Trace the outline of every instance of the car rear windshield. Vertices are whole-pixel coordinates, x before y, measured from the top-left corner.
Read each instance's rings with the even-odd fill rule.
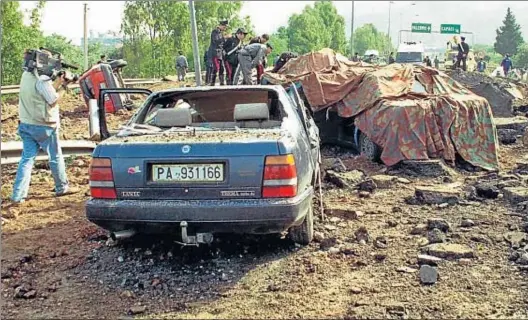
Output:
[[[403,63],[418,62],[422,62],[422,53],[418,52],[398,52],[395,59],[397,63]]]
[[[191,110],[192,118],[192,122],[191,126],[197,128],[201,127],[226,129],[240,127],[240,123],[235,121],[234,116],[235,105],[244,104],[266,104],[270,115],[268,120],[255,119],[262,124],[256,128],[267,127],[265,128],[280,127],[282,118],[286,116],[276,91],[263,89],[240,89],[236,90],[232,89],[220,90],[216,89],[205,91],[202,90],[181,92],[163,93],[152,101],[141,110],[134,122],[136,124],[154,126],[158,126],[155,120],[159,110],[165,109],[188,108]]]

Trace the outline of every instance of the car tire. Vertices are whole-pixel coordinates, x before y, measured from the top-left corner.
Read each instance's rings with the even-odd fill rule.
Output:
[[[300,245],[307,246],[313,239],[314,228],[313,223],[313,203],[310,203],[309,207],[304,220],[301,225],[297,226],[291,227],[288,233],[289,238],[294,242]]]
[[[376,144],[365,134],[361,132],[360,131],[359,142],[359,149],[360,153],[372,161],[377,162],[380,160],[381,153],[382,151],[380,147]]]

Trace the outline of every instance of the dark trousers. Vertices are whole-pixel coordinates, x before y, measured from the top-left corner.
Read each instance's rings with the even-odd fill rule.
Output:
[[[233,82],[236,69],[238,65],[238,61],[236,61],[233,63],[227,60],[225,60],[224,67],[225,65],[226,75],[226,79],[227,85],[233,85]]]
[[[218,74],[220,82],[220,86],[225,84],[224,73],[224,64],[222,60],[215,56],[212,60],[212,72],[210,82],[211,85],[215,85],[216,81],[217,74]]]
[[[457,60],[454,67],[456,69],[460,67],[461,61],[462,63],[462,69],[465,71],[467,71],[467,67],[466,60],[467,62],[467,57],[459,57],[461,56],[457,57]]]

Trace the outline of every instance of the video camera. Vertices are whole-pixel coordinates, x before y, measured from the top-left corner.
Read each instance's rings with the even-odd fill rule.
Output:
[[[64,75],[64,78],[68,83],[75,82],[79,79],[79,75],[70,72],[64,68],[68,68],[76,70],[80,67],[68,63],[63,60],[61,54],[55,51],[41,47],[40,46],[39,50],[31,49],[26,50],[24,57],[24,63],[23,68],[25,71],[32,72],[36,70],[39,75],[44,75],[48,76],[53,80],[60,76]]]

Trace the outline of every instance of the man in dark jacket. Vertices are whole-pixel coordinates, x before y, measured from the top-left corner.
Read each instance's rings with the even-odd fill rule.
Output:
[[[255,43],[246,46],[239,51],[238,57],[240,66],[240,70],[242,74],[243,78],[243,84],[246,85],[254,84],[252,80],[252,69],[257,67],[264,60],[266,56],[272,52],[272,47],[268,44]],[[235,79],[236,84],[239,79]]]
[[[290,59],[298,57],[296,56],[298,55],[292,52],[285,52],[281,54],[279,58],[275,64],[273,69],[271,72],[273,73],[277,73]]]
[[[209,85],[214,86],[216,82],[217,73],[220,81],[220,86],[225,84],[224,74],[223,55],[223,48],[225,41],[223,33],[226,29],[228,25],[228,20],[219,21],[219,25],[211,32],[211,36],[210,45],[208,51],[209,60],[212,65],[212,71]]]
[[[457,60],[455,65],[455,69],[460,67],[460,62],[462,62],[462,68],[465,72],[467,69],[467,56],[470,50],[469,46],[465,41],[465,37],[461,37],[461,43],[459,43],[457,47],[458,51]]]
[[[233,77],[238,65],[238,52],[242,46],[242,42],[245,38],[247,34],[244,28],[239,28],[236,32],[231,38],[227,39],[224,45],[225,57],[224,65],[226,70],[227,82],[228,86],[233,84]]]

